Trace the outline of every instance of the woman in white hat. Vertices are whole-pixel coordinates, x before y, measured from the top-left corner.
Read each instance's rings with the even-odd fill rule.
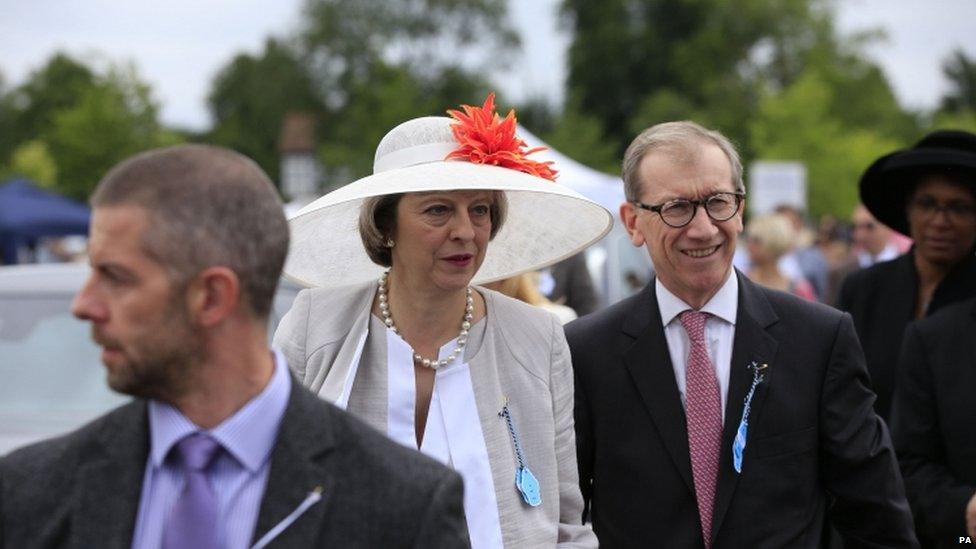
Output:
[[[488,282],[543,267],[572,255],[602,237],[612,227],[610,212],[552,181],[555,174],[548,164],[528,159],[524,143],[515,136],[515,116],[498,117],[490,94],[482,108],[464,106],[464,112],[450,111],[453,118],[429,117],[407,121],[388,132],[377,148],[373,174],[326,195],[302,210],[291,220],[293,241],[285,275],[316,289],[301,291],[273,339],[307,387],[399,441],[454,467],[465,480],[464,508],[472,547],[597,546],[591,527],[581,523],[582,503],[578,483],[573,422],[573,378],[569,352],[559,320],[547,312],[471,284]]]

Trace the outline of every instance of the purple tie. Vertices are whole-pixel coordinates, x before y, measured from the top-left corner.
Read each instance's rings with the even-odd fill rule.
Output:
[[[705,547],[711,547],[711,536],[712,518],[718,469],[719,451],[722,431],[721,398],[714,368],[710,361],[704,335],[705,321],[709,314],[691,310],[681,313],[680,319],[690,339],[691,347],[687,362],[686,377],[686,413],[688,438],[694,485]]]
[[[214,461],[222,446],[216,441],[203,433],[194,433],[184,438],[174,447],[176,460],[185,472],[185,485],[168,518],[163,537],[163,549],[209,549],[216,546],[217,502],[207,478],[207,471]]]

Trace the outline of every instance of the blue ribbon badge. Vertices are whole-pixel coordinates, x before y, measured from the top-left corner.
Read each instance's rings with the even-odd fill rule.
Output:
[[[748,426],[748,420],[751,408],[751,402],[757,387],[764,379],[764,372],[768,365],[764,363],[760,365],[753,361],[748,367],[753,373],[753,380],[750,388],[744,400],[744,405],[743,414],[734,439],[732,448],[733,466],[737,473],[741,473],[743,456],[746,445]]]
[[[519,437],[514,425],[511,414],[507,405],[508,401],[506,397],[504,406],[498,415],[506,420],[508,429],[512,438],[518,464],[516,471],[515,484],[525,503],[532,507],[536,507],[540,505],[542,501],[540,484],[535,476],[529,468],[525,460]]]

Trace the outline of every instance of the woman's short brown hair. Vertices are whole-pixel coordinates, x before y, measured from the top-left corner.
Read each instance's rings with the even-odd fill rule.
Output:
[[[369,197],[364,200],[360,210],[359,223],[359,231],[366,253],[374,263],[384,267],[390,267],[392,263],[392,253],[390,247],[386,243],[391,238],[396,226],[396,213],[397,207],[404,193]],[[493,201],[489,206],[490,212],[491,229],[489,239],[493,239],[504,223],[507,215],[508,204],[504,191],[491,191]]]

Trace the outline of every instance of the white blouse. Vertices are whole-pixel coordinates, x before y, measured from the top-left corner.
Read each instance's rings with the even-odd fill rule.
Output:
[[[453,468],[462,476],[464,483],[464,508],[472,549],[503,547],[500,523],[489,459],[476,406],[469,364],[460,357],[450,365],[437,370],[421,448],[421,452]],[[399,335],[387,328],[388,390],[388,436],[405,446],[416,448],[415,424],[416,384],[412,349]],[[440,348],[438,359],[446,359],[457,345],[456,338]]]

